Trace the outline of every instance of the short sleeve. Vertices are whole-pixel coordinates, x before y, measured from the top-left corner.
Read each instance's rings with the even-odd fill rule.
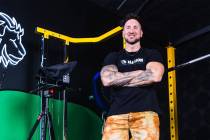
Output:
[[[163,63],[163,59],[161,55],[157,50],[152,49],[148,51],[148,62],[152,62],[153,61]]]
[[[111,52],[113,53],[109,53],[105,58],[103,64],[103,66],[115,64],[113,65],[116,65],[117,59],[117,52]]]

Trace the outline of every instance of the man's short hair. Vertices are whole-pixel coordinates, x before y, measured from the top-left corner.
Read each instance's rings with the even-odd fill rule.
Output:
[[[137,15],[133,13],[130,13],[126,15],[120,22],[120,26],[123,27],[124,27],[125,24],[128,20],[133,19],[137,20],[141,25],[141,22],[139,21],[141,21],[138,15]]]

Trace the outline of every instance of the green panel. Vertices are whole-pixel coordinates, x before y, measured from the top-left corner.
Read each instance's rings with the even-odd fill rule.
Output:
[[[31,129],[37,118],[40,113],[40,98],[39,96],[17,91],[0,91],[0,104],[1,108],[0,119],[0,139],[13,140],[26,140]],[[101,139],[101,128],[102,122],[98,116],[95,113],[84,107],[73,103],[68,103],[68,140],[97,140]],[[63,104],[62,100],[50,99],[49,104],[50,112],[52,116],[56,140],[63,140]],[[32,140],[39,140],[39,126],[32,138]]]
[[[73,104],[71,104],[70,111],[68,111],[68,118],[70,118],[69,121],[68,126],[69,124],[68,135],[70,135],[70,140],[100,140],[101,138],[101,129],[102,121],[98,118],[100,117],[96,117],[96,115],[86,108]]]
[[[37,113],[40,109],[40,103],[39,105],[40,100],[38,96],[33,96],[23,92],[7,91],[0,91],[0,105],[1,109],[0,120],[0,139],[13,140],[25,140],[29,132],[29,128],[31,128],[36,119]],[[36,133],[34,137],[37,137]]]

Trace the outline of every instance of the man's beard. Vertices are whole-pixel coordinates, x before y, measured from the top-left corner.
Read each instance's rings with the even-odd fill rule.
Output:
[[[140,37],[139,39],[135,39],[134,41],[130,41],[127,39],[124,40],[127,42],[127,43],[132,45],[135,44],[140,41]]]

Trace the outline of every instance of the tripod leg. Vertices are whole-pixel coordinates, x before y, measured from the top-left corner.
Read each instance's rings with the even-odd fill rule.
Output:
[[[49,111],[47,115],[48,119],[49,123],[48,122],[49,132],[50,140],[55,140],[54,128],[53,127],[52,118],[50,113]]]
[[[41,124],[41,129],[40,140],[46,140],[46,136],[47,122],[48,122],[47,119],[47,114],[45,113],[42,119]]]
[[[66,90],[63,90],[63,98],[64,102],[63,111],[63,136],[64,140],[67,140],[67,101]]]
[[[36,121],[29,134],[29,138],[28,136],[27,140],[31,140],[32,137],[38,125],[44,114],[42,112],[38,117]]]

